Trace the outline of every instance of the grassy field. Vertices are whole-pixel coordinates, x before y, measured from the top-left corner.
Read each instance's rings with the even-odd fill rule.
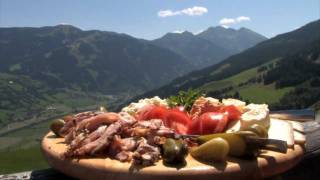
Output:
[[[266,103],[271,104],[279,101],[280,98],[286,93],[293,89],[294,88],[289,87],[280,89],[275,89],[273,84],[271,85],[266,86],[257,84],[253,85],[252,85],[241,88],[238,91],[241,97],[254,103]]]
[[[30,147],[26,149],[17,149],[12,151],[8,151],[0,152],[0,174],[4,174],[17,172],[21,172],[25,171],[32,170],[40,169],[48,167],[48,165],[42,155],[40,151],[40,147],[39,145],[37,146]]]
[[[249,69],[240,73],[225,79],[219,81],[215,81],[205,84],[198,89],[206,92],[215,91],[223,89],[228,87],[233,86],[234,89],[224,93],[227,95],[233,95],[237,90],[242,98],[254,103],[266,103],[271,104],[276,102],[288,92],[294,88],[288,87],[280,89],[275,89],[274,84],[266,85],[262,83],[249,83],[246,85],[239,87],[239,84],[244,83],[253,78],[263,75],[264,72],[258,72],[258,69],[263,66],[267,67],[272,64],[274,65],[278,60],[278,58],[267,63],[257,67]]]
[[[40,141],[43,136],[48,132],[48,128],[51,121],[47,121],[28,127],[24,128],[0,137],[0,174],[4,174],[24,171],[44,168],[48,167],[48,166],[40,150]]]
[[[259,75],[262,75],[262,73],[258,73],[258,69],[263,66],[268,66],[271,64],[275,64],[278,60],[279,59],[274,59],[276,60],[273,60],[260,66],[253,68],[247,70],[237,74],[225,79],[219,81],[215,81],[205,84],[201,87],[198,89],[208,91],[213,91],[217,90],[230,86],[237,86],[241,83],[243,83],[250,79]],[[219,71],[218,69],[217,71]],[[214,72],[216,72],[215,70]]]

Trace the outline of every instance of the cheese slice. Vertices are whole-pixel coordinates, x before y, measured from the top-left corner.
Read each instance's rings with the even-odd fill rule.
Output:
[[[268,138],[271,139],[275,139],[285,141],[287,142],[288,147],[292,148],[294,145],[294,133],[292,124],[289,122],[277,119],[271,119],[270,122],[270,127],[268,133]]]
[[[297,144],[304,145],[306,141],[306,139],[305,135],[304,135],[301,133],[297,131],[294,131],[294,140],[295,144]]]
[[[287,121],[290,122],[292,125],[294,130],[300,132],[301,133],[305,133],[304,127],[302,123],[294,121]]]

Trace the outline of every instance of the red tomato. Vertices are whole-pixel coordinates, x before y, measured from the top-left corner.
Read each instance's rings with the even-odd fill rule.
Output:
[[[216,128],[215,129],[214,133],[220,133],[224,132],[225,128],[227,127],[228,121],[228,116],[224,113],[222,117],[220,116],[221,118]]]
[[[179,111],[180,112],[187,113],[187,110],[186,112],[185,107],[181,106],[177,106],[173,108],[170,110]]]
[[[227,113],[228,117],[228,119],[232,121],[233,120],[238,120],[240,117],[242,113],[241,112],[237,107],[233,105],[228,105],[230,106],[226,106],[221,109],[220,112]]]
[[[191,120],[187,113],[179,111],[173,109],[168,111],[164,122],[166,127],[168,127],[174,129],[175,129],[176,132],[180,134],[186,134],[191,123]]]
[[[227,114],[223,113],[215,112],[209,112],[202,114],[199,118],[195,119],[190,128],[188,132],[188,133],[193,134],[197,134],[202,135],[207,134],[218,133],[223,132],[228,122],[228,118]]]
[[[191,124],[188,129],[187,134],[200,135],[199,128],[200,130],[198,119],[197,120],[193,120]]]
[[[145,120],[156,119],[160,119],[164,120],[166,115],[166,113],[168,110],[164,107],[160,106],[156,106],[150,105],[151,106],[146,106],[141,109],[138,113],[137,118],[139,120]]]

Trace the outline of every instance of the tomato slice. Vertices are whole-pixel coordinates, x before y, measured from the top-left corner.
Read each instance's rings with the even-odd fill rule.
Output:
[[[196,119],[195,121],[194,119],[188,129],[187,134],[200,135],[201,135],[200,128],[200,126],[199,119]]]
[[[189,134],[197,134],[202,135],[207,134],[218,133],[223,132],[228,122],[228,117],[226,113],[212,112],[208,112],[201,115],[201,116],[193,121],[188,131]]]
[[[138,112],[137,119],[140,120],[145,120],[156,119],[160,119],[164,120],[167,112],[167,110],[166,108],[161,106],[148,105],[144,107]]]
[[[160,106],[148,105],[144,107],[137,113],[137,119],[140,120],[161,119],[163,120],[165,126],[175,130],[177,133],[182,134],[186,134],[191,123],[191,120],[187,112],[186,112],[182,109],[179,107],[174,108],[169,110],[164,107]]]
[[[182,112],[187,114],[187,111],[186,111],[184,106],[177,106],[175,107],[170,110]]]
[[[220,118],[219,122],[214,131],[214,133],[220,133],[224,132],[225,128],[227,127],[228,121],[228,115],[224,113],[222,114],[224,115],[220,116]]]
[[[172,109],[167,111],[166,117],[164,122],[165,126],[170,128],[175,129],[176,132],[180,134],[187,134],[189,126],[190,126],[191,122],[191,120],[188,114],[184,112],[179,111]]]
[[[236,106],[232,105],[227,105],[229,106],[225,106],[221,108],[220,112],[225,113],[228,115],[228,118],[230,121],[237,120],[239,119],[242,113],[241,112]]]

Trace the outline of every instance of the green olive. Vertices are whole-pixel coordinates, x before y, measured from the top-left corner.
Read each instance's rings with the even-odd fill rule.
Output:
[[[184,140],[180,139],[178,140],[176,140],[176,144],[177,144],[179,148],[180,146],[180,151],[179,154],[180,152],[180,157],[184,159],[187,155],[188,153],[188,146],[186,142]]]
[[[251,131],[258,135],[258,136],[262,138],[266,138],[268,137],[268,133],[267,129],[262,126],[257,124],[254,124],[248,127],[244,128],[243,127],[243,131]]]
[[[188,148],[186,143],[182,140],[175,140],[169,137],[163,145],[163,159],[165,163],[169,163],[170,164],[174,163],[178,163],[183,162],[188,152]]]
[[[64,126],[65,122],[63,119],[57,119],[53,120],[53,121],[50,126],[50,129],[56,136],[61,137],[60,132],[61,128]]]
[[[229,152],[229,144],[225,139],[218,137],[216,138],[214,138],[207,142],[193,149],[192,148],[191,155],[194,156],[194,157],[206,160],[223,161],[225,160]]]

